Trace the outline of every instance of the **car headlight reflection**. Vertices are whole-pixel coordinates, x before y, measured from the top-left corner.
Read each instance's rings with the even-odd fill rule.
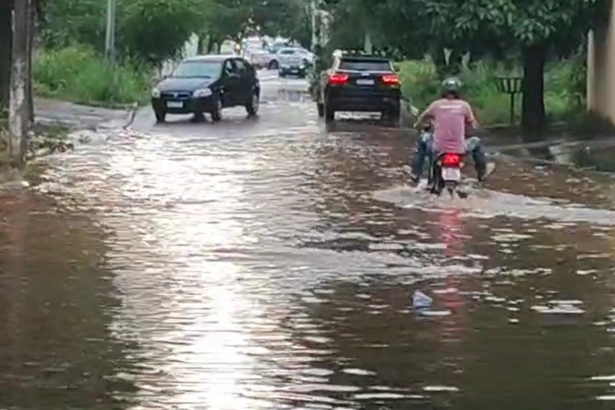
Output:
[[[198,98],[211,96],[212,94],[212,93],[211,89],[207,88],[202,88],[204,89],[199,89],[195,91],[194,90],[193,97]]]

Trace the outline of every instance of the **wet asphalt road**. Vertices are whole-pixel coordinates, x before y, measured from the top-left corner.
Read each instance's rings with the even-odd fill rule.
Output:
[[[264,94],[259,118],[247,119],[243,108],[226,111],[222,123],[193,123],[185,117],[157,126],[149,109],[138,114],[131,130],[110,132],[107,144],[89,144],[48,160],[33,193],[3,193],[0,268],[0,408],[15,409],[473,409],[607,409],[615,398],[615,324],[613,267],[615,214],[612,178],[509,160],[501,163],[486,189],[475,191],[467,201],[434,200],[403,187],[413,141],[405,131],[385,128],[370,120],[345,120],[326,128],[306,97],[304,80],[281,80],[263,73]],[[415,289],[432,295],[435,305],[419,313],[410,306]]]

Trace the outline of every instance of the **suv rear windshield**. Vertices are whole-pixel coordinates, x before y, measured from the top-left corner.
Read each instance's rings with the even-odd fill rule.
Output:
[[[341,59],[340,63],[338,68],[342,70],[367,71],[391,71],[392,69],[390,62],[385,60],[379,60],[357,59]]]

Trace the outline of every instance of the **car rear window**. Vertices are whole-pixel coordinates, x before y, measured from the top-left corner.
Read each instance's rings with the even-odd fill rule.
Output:
[[[342,59],[340,63],[338,68],[342,70],[369,71],[391,71],[392,69],[390,62],[381,60],[369,60],[363,59],[359,60],[347,59]]]
[[[188,78],[214,78],[218,76],[221,70],[222,63],[218,61],[184,61],[176,68],[171,77]]]

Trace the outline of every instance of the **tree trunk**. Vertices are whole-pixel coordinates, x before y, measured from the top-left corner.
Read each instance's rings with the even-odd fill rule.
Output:
[[[440,76],[445,72],[446,64],[446,57],[444,48],[437,46],[432,48],[431,56],[433,60],[437,72]]]
[[[368,54],[372,54],[373,52],[373,44],[371,34],[367,31],[365,31],[364,38],[364,52]]]
[[[11,66],[12,34],[12,0],[0,0],[0,113],[3,111],[8,109],[9,101],[10,80]]]
[[[28,28],[28,21],[30,0],[23,0],[15,2],[13,14],[13,26],[12,63],[11,67],[12,69],[10,87],[9,122],[8,156],[13,166],[18,166],[22,165],[24,160],[24,152],[23,148],[27,140],[28,111],[26,94],[27,90]]]
[[[222,42],[222,38],[211,34],[208,37],[207,49],[207,53],[209,54],[211,53],[215,53],[219,52]]]
[[[536,136],[544,130],[546,123],[546,118],[544,100],[544,69],[546,58],[546,47],[543,45],[534,45],[523,48],[523,63],[524,71],[523,75],[522,98],[522,127],[526,134]]]
[[[463,60],[463,53],[456,48],[451,48],[453,49],[449,49],[449,53],[446,62],[447,71],[448,75],[459,75],[461,72]]]
[[[197,49],[197,54],[200,55],[205,54],[206,45],[208,41],[208,36],[202,33],[198,36]]]
[[[33,87],[33,67],[32,69],[33,59],[34,42],[36,23],[36,11],[33,2],[35,0],[29,0],[30,4],[28,8],[27,35],[27,59],[26,63],[27,81],[27,88],[26,92],[28,117],[28,128],[31,128],[34,124],[34,110]]]

